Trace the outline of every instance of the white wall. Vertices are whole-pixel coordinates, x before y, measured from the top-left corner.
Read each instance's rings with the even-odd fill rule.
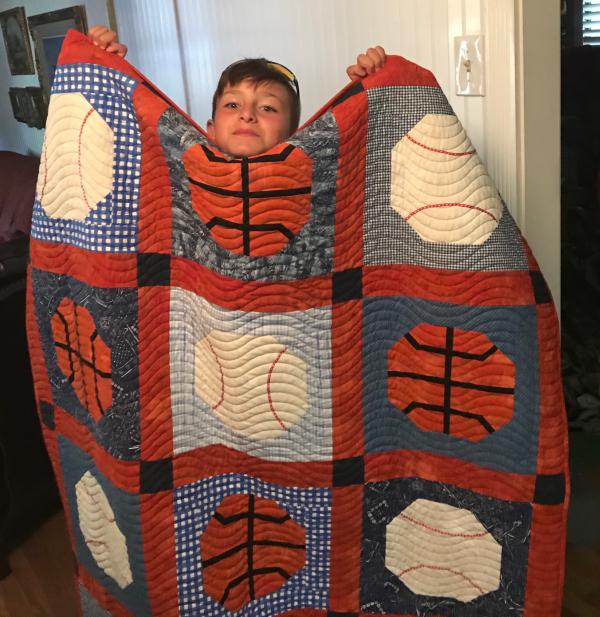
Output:
[[[11,76],[4,44],[0,41],[0,150],[10,150],[25,154],[29,152],[40,154],[43,138],[43,130],[28,127],[26,124],[18,122],[14,119],[8,92],[8,87],[16,87],[39,86],[37,75]],[[107,23],[106,0],[0,0],[0,11],[8,10],[17,6],[23,6],[27,17],[84,3],[86,10],[88,25],[92,25],[96,23]]]
[[[558,302],[560,294],[558,124],[557,72],[559,68],[559,49],[554,40],[558,36],[557,9],[546,6],[551,0],[379,0],[373,8],[359,0],[114,0],[120,37],[131,48],[127,58],[202,125],[209,118],[211,96],[221,71],[227,64],[242,57],[266,56],[291,67],[297,75],[301,86],[304,120],[313,114],[346,83],[345,67],[354,61],[356,54],[374,44],[381,44],[391,53],[402,55],[432,70],[487,166],[511,212],[528,237]],[[486,97],[456,97],[453,85],[453,36],[482,33],[486,43]],[[43,132],[12,120],[7,86],[37,85],[37,76],[10,76],[4,46],[0,50],[0,149],[40,152]],[[20,0],[28,16],[74,4],[73,0]],[[105,0],[85,0],[88,24],[108,23]],[[0,0],[0,11],[16,6],[15,1]],[[548,60],[545,54],[549,40],[556,53]],[[525,66],[530,66],[527,81],[522,74]],[[521,71],[517,80],[516,63]],[[529,83],[527,96],[522,90]],[[552,76],[551,87],[545,77]]]
[[[560,310],[561,244],[560,159],[560,5],[546,0],[515,0],[518,39],[517,62],[518,170],[519,201],[525,205],[521,221],[521,228],[529,242],[552,292],[559,314]]]
[[[356,54],[374,44],[382,44],[389,52],[402,55],[432,70],[490,170],[511,210],[522,223],[516,197],[516,142],[514,108],[514,0],[379,0],[376,10],[366,10],[363,0],[226,0],[114,0],[120,37],[131,48],[127,58],[202,124],[209,118],[212,93],[222,68],[236,59],[261,55],[278,60],[295,71],[301,84],[304,120],[315,112],[346,83],[345,67],[354,61]],[[487,36],[487,96],[483,98],[456,97],[452,86],[453,60],[453,35],[483,32]],[[3,45],[0,54],[0,119],[0,149],[40,152],[44,132],[13,120],[7,87],[37,85],[37,76],[11,76]],[[20,0],[28,16],[72,5],[74,0]],[[108,23],[105,0],[85,0],[88,24]],[[15,7],[15,0],[0,0],[0,10]]]
[[[516,201],[516,131],[514,95],[514,0],[379,0],[375,10],[367,9],[363,0],[226,0],[153,0],[115,0],[120,38],[130,46],[129,59],[202,125],[210,117],[212,94],[222,68],[239,58],[261,56],[279,61],[294,70],[300,82],[303,105],[302,119],[306,120],[347,83],[345,67],[354,62],[358,53],[375,44],[382,44],[389,53],[402,55],[433,71],[488,167],[509,207],[519,217]],[[487,96],[483,98],[457,97],[453,89],[454,35],[485,33],[488,68]]]

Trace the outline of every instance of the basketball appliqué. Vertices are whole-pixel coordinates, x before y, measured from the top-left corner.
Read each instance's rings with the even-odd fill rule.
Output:
[[[256,440],[262,440],[272,438],[287,430],[303,416],[307,407],[307,375],[305,362],[272,336],[253,336],[213,330],[196,344],[195,363],[195,381],[197,394],[207,403],[222,422],[238,433]]]
[[[415,594],[453,598],[463,602],[467,602],[499,588],[501,569],[502,547],[469,510],[457,508],[446,504],[418,498],[388,524],[386,536],[386,567],[391,571]]]
[[[51,325],[58,366],[72,387],[80,402],[88,411],[95,421],[99,421],[112,403],[111,351],[99,335],[92,316],[87,309],[76,304],[68,298],[63,298],[51,320]]]
[[[183,156],[183,160],[190,184],[192,206],[218,245],[233,253],[249,256],[262,256],[275,255],[288,245],[308,222],[311,206],[312,161],[305,153],[291,145],[282,144],[273,154],[230,161],[214,153],[206,147],[196,144],[187,150]]]
[[[414,328],[388,351],[388,394],[391,402],[422,430],[443,433],[475,442],[482,440],[509,422],[513,416],[514,406],[515,369],[511,360],[496,347],[483,333],[429,324],[420,324]]]
[[[207,594],[230,611],[237,611],[253,600],[277,591],[297,572],[306,564],[306,533],[277,502],[250,494],[239,494],[226,497],[219,506],[200,539],[200,550],[204,589]]]

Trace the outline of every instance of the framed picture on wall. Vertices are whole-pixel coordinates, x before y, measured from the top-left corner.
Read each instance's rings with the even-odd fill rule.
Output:
[[[31,74],[35,73],[27,23],[23,7],[16,7],[6,11],[0,12],[0,23],[6,49],[9,66],[12,75],[18,75]]]
[[[40,87],[12,87],[8,90],[14,117],[17,121],[25,123],[29,126],[35,128],[43,128],[45,118],[47,111]]]
[[[32,16],[27,19],[34,44],[36,65],[41,88],[47,106],[47,104],[61,46],[66,34],[69,29],[75,29],[83,33],[87,31],[86,15],[84,6],[80,5]]]

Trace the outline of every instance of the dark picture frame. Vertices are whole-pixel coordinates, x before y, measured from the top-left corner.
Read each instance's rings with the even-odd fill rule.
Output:
[[[21,75],[34,74],[35,70],[24,8],[23,6],[0,12],[0,24],[4,40],[10,71],[12,75]]]
[[[63,9],[30,16],[27,20],[34,44],[36,66],[41,89],[46,107],[49,100],[50,92],[60,48],[68,30],[74,29],[83,33],[87,32],[87,24],[85,8],[82,4]]]
[[[47,108],[42,91],[41,87],[9,87],[9,95],[14,116],[17,121],[22,122],[33,128],[43,128],[45,124],[45,120],[47,113]]]

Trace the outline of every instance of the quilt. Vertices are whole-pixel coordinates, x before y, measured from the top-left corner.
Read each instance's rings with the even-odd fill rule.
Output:
[[[94,46],[74,31],[66,38],[55,73],[33,215],[29,283],[28,334],[39,414],[68,520],[82,614],[86,616],[365,617],[372,615],[454,617],[560,616],[568,493],[566,421],[561,390],[558,326],[552,300],[537,263],[432,73],[400,57],[390,57],[384,69],[344,89],[287,141],[256,157],[229,160],[210,143],[202,130],[129,63]]]

